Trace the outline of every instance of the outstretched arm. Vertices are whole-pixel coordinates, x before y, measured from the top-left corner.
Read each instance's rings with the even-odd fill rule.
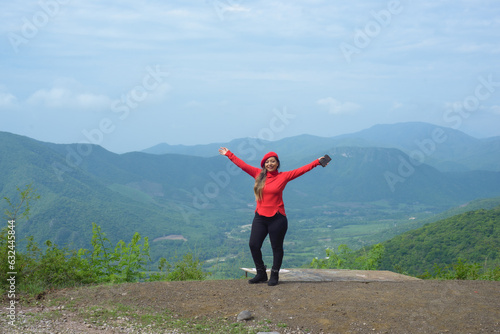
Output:
[[[285,174],[289,182],[290,181],[300,176],[316,167],[320,165],[319,159],[317,159],[312,162],[296,169],[285,172],[282,173]]]
[[[286,172],[285,171],[288,181],[290,181],[310,171],[314,168],[321,165],[320,160],[324,157],[321,157],[308,164],[293,170]]]
[[[236,156],[228,149],[226,147],[222,147],[220,148],[219,149],[219,153],[226,156],[236,165],[251,176],[255,178],[256,178],[259,173],[260,173],[260,169],[247,164]]]

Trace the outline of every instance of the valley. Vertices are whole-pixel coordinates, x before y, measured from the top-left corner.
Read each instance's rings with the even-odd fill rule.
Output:
[[[47,240],[73,249],[90,248],[91,224],[96,222],[114,245],[120,240],[129,240],[136,231],[150,240],[152,271],[161,257],[172,260],[190,252],[202,261],[215,278],[240,277],[239,268],[252,266],[248,246],[249,228],[255,208],[252,190],[253,180],[217,152],[210,153],[218,144],[178,147],[174,153],[156,151],[152,153],[138,152],[115,154],[95,145],[85,147],[80,144],[51,144],[0,131],[0,195],[17,201],[17,188],[30,184],[40,197],[32,206],[30,219],[18,223],[19,248],[25,247],[28,235],[41,245]],[[285,247],[285,267],[298,267],[306,265],[315,257],[323,257],[326,248],[336,249],[342,243],[356,250],[387,240],[400,234],[457,213],[481,208],[488,209],[494,207],[500,194],[500,156],[498,152],[498,138],[479,140],[451,129],[443,128],[440,133],[441,142],[434,145],[423,163],[413,161],[418,144],[433,136],[436,126],[423,123],[378,126],[352,135],[324,138],[306,135],[270,142],[261,141],[248,150],[248,138],[220,144],[233,148],[235,153],[252,165],[268,150],[279,151],[283,171],[295,169],[327,153],[334,159],[326,168],[318,167],[290,183],[285,190],[284,197],[289,224]],[[263,252],[269,256],[271,252],[267,240]],[[87,152],[76,160],[74,152]],[[450,156],[450,151],[462,153]]]

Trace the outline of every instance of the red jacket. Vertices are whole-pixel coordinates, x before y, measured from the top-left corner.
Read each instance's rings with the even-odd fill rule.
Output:
[[[270,217],[274,216],[278,212],[286,216],[282,194],[287,183],[309,171],[320,164],[319,159],[317,159],[312,162],[304,166],[290,171],[282,172],[277,171],[271,172],[267,172],[265,183],[263,190],[263,195],[261,200],[257,201],[256,212],[260,215]],[[255,179],[260,174],[261,169],[249,165],[237,157],[230,151],[225,154],[231,161]]]

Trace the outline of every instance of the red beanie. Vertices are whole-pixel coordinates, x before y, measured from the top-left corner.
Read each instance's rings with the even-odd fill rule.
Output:
[[[268,152],[268,153],[264,155],[263,159],[261,161],[261,167],[264,167],[264,165],[267,159],[269,159],[271,157],[275,157],[278,161],[279,163],[279,160],[278,155],[274,152]]]

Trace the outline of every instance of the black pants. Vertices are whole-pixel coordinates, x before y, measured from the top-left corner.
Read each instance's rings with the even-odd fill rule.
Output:
[[[287,217],[279,213],[278,213],[272,217],[268,217],[262,216],[255,212],[255,216],[252,225],[249,245],[256,268],[262,268],[264,264],[262,256],[261,248],[266,237],[269,234],[271,245],[273,252],[273,264],[272,269],[279,270],[281,267],[284,254],[283,245],[288,226]]]

